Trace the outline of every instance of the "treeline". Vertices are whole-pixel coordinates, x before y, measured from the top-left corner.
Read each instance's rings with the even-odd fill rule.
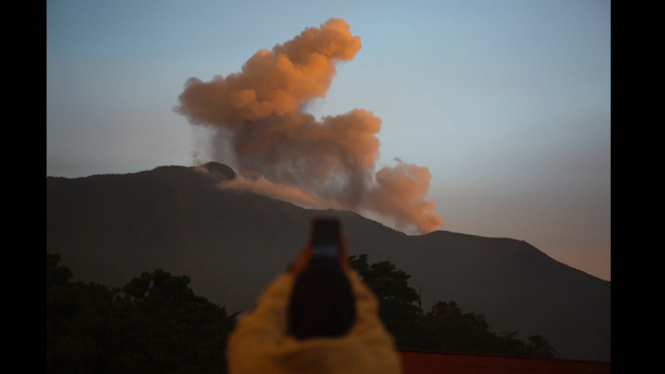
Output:
[[[410,275],[399,269],[393,264],[386,261],[369,264],[366,254],[350,257],[352,267],[359,273],[363,280],[376,295],[380,302],[379,314],[386,327],[394,337],[398,348],[403,349],[426,350],[465,353],[476,353],[541,357],[557,357],[557,352],[543,336],[535,335],[528,337],[528,343],[518,339],[519,332],[515,330],[511,331],[492,332],[483,314],[465,313],[455,301],[440,301],[434,304],[429,312],[424,312],[418,305],[419,296],[414,288],[407,286]]]
[[[73,275],[69,268],[60,265],[60,255],[47,253],[47,372],[51,374],[62,373],[171,373],[175,374],[198,373],[226,373],[225,353],[227,337],[234,325],[237,313],[230,313],[203,297],[195,295],[189,287],[190,278],[186,275],[174,276],[160,269],[143,273],[121,288],[112,288],[94,283],[72,282]],[[437,303],[426,314],[417,306],[418,294],[407,284],[410,276],[387,261],[369,264],[366,255],[350,256],[351,263],[379,299],[381,318],[394,337],[398,348],[441,351],[555,357],[557,353],[541,335],[530,336],[527,343],[519,340],[517,331],[492,333],[482,314],[464,313],[454,301]]]
[[[225,355],[226,339],[234,324],[236,315],[193,293],[189,286],[190,278],[186,276],[174,276],[157,268],[154,272],[144,272],[121,288],[110,288],[95,283],[71,282],[72,273],[66,266],[59,266],[60,256],[56,254],[47,254],[47,373],[114,373],[172,373],[176,374],[224,373],[226,368]]]

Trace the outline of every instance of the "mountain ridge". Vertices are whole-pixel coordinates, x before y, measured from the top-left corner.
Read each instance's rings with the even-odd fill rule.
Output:
[[[151,271],[159,267],[172,273],[190,275],[194,291],[233,311],[248,309],[266,284],[285,269],[307,240],[310,220],[317,215],[335,215],[341,220],[349,249],[349,255],[367,253],[370,262],[389,261],[411,275],[409,286],[423,289],[423,309],[428,310],[435,301],[456,301],[463,310],[483,313],[496,330],[518,330],[524,337],[534,334],[542,334],[567,358],[610,361],[610,283],[555,260],[525,241],[508,238],[491,238],[442,230],[422,235],[410,236],[353,212],[305,209],[294,204],[245,191],[219,189],[216,185],[237,175],[227,166],[215,162],[196,167],[164,166],[132,174],[108,174],[77,178],[47,177],[47,252],[60,253],[62,261],[80,279],[120,287],[143,271]]]

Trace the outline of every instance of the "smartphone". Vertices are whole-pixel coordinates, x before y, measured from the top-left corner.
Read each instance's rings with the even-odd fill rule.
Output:
[[[340,232],[340,223],[338,219],[332,218],[316,218],[312,221],[311,234],[311,239],[313,250],[312,258],[324,258],[337,259],[339,255],[338,252],[338,240]]]

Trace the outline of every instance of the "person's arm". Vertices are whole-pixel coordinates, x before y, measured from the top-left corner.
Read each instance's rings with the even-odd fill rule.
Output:
[[[242,373],[244,369],[252,368],[252,372],[262,372],[269,373],[273,368],[266,351],[278,347],[286,336],[287,320],[286,312],[290,292],[294,279],[292,274],[288,273],[278,277],[275,281],[266,288],[256,304],[253,310],[246,315],[239,318],[234,329],[229,336],[227,348],[227,355],[230,373]]]
[[[358,274],[353,270],[347,270],[347,274],[350,280],[356,301],[356,320],[348,335],[358,337],[362,342],[362,348],[365,356],[362,361],[368,373],[394,374],[401,373],[402,369],[401,365],[401,361],[396,351],[393,338],[385,328],[379,317],[378,310],[379,306],[378,301],[375,296],[371,291],[360,279]]]
[[[227,355],[230,374],[249,373],[266,373],[289,372],[288,368],[298,367],[297,372],[303,372],[303,368],[316,369],[316,365],[300,364],[304,362],[325,362],[328,355],[337,356],[336,364],[344,373],[383,374],[401,374],[401,363],[394,346],[393,338],[384,327],[378,314],[378,301],[372,292],[360,279],[358,274],[349,266],[345,251],[342,261],[353,290],[356,306],[356,319],[351,329],[344,338],[313,339],[303,343],[287,336],[287,313],[290,293],[297,274],[303,269],[302,264],[307,262],[311,254],[311,246],[306,246],[292,264],[289,272],[280,276],[266,288],[251,312],[239,319],[229,337],[227,348]]]

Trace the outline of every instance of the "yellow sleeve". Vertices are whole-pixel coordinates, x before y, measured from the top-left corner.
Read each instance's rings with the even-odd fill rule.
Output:
[[[356,321],[348,334],[340,338],[315,338],[299,341],[286,335],[287,325],[287,309],[294,278],[290,273],[282,275],[266,288],[252,311],[239,319],[229,337],[227,348],[229,374],[258,373],[296,373],[397,374],[401,373],[401,363],[394,346],[393,339],[384,327],[378,315],[378,303],[375,296],[360,280],[356,273],[350,269],[347,274],[351,283],[356,301]]]
[[[347,273],[350,280],[355,295],[356,303],[356,321],[354,325],[347,335],[351,338],[357,338],[361,340],[364,353],[364,365],[368,373],[395,374],[401,373],[402,369],[400,359],[396,351],[393,338],[385,328],[381,321],[378,313],[379,307],[378,301],[375,296],[371,291],[360,279],[357,273],[350,269]]]
[[[229,336],[227,347],[227,355],[230,373],[243,373],[247,372],[254,373],[264,372],[266,373],[277,372],[270,361],[270,355],[266,351],[273,351],[279,347],[286,335],[287,323],[287,307],[294,279],[292,275],[287,273],[278,277],[275,281],[266,288],[258,300],[253,310],[238,319],[235,327]]]

